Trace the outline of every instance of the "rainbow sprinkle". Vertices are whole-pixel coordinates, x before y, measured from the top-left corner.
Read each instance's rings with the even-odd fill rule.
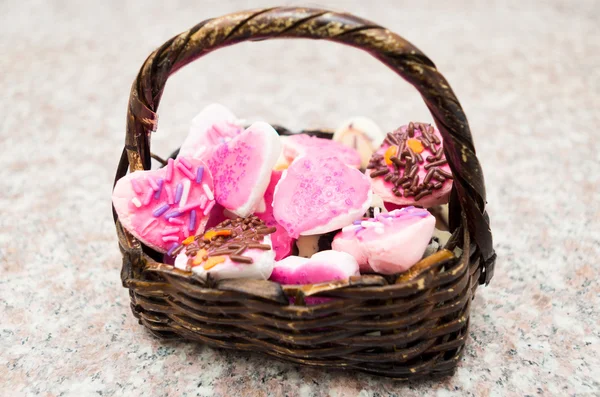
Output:
[[[156,191],[158,190],[158,185],[156,181],[152,178],[149,177],[147,178],[148,182],[153,190]]]
[[[173,177],[173,166],[174,160],[171,158],[169,158],[167,162],[167,166],[166,179],[167,182],[171,182],[171,181]]]
[[[157,200],[159,199],[161,194],[164,183],[164,180],[161,178],[159,178],[158,181],[158,187],[155,194],[154,195],[154,199]]]
[[[179,203],[180,202],[183,191],[183,186],[181,182],[179,182],[176,187],[175,198],[175,203]]]
[[[174,199],[172,190],[169,186],[165,186],[164,188],[167,196],[167,201],[169,205],[170,205],[174,204]]]
[[[163,203],[163,204],[155,209],[152,214],[154,217],[158,217],[165,213],[169,208],[169,206],[167,203]]]
[[[209,188],[207,184],[202,184],[202,187],[207,196],[209,200],[214,200],[214,195],[210,188]]]
[[[203,214],[206,215],[211,211],[215,204],[215,201],[210,201],[210,202],[205,209],[204,208]]]
[[[177,227],[165,227],[161,233],[163,236],[175,234],[179,232],[181,230]]]
[[[183,157],[180,157],[179,160],[187,169],[191,169],[192,166],[191,165],[187,159]]]
[[[182,181],[183,187],[183,189],[181,197],[179,203],[179,208],[180,208],[184,207],[187,203],[187,202],[189,195],[191,184],[190,180],[185,179]]]
[[[177,162],[176,167],[179,170],[188,178],[193,180],[195,177],[191,171],[183,165],[184,164],[180,161],[181,162]]]
[[[192,210],[190,214],[188,229],[190,232],[194,230],[195,229],[196,221],[196,210]]]
[[[165,236],[161,238],[164,242],[168,242],[171,241],[176,242],[180,239],[176,236]]]
[[[135,198],[132,198],[131,202],[138,208],[139,208],[143,205],[142,204],[138,198],[137,197],[133,197]]]
[[[172,245],[171,246],[167,252],[168,257],[169,256],[172,256],[174,251],[175,251],[175,249],[179,247],[179,244],[175,243]]]
[[[183,214],[178,210],[174,210],[165,214],[165,218],[168,219],[181,216]]]
[[[150,202],[152,198],[154,191],[150,188],[149,187],[144,198],[142,202],[144,206],[148,205]]]
[[[200,204],[199,207],[201,208],[205,208],[205,206],[208,201],[208,197],[206,196],[202,196],[200,200]]]
[[[179,225],[184,225],[184,221],[180,219],[174,217],[170,217],[169,219],[168,217],[168,222]]]
[[[203,166],[199,166],[196,173],[196,177],[195,182],[197,183],[201,183],[203,176],[204,171],[204,167]]]
[[[138,195],[142,193],[142,189],[139,184],[137,180],[135,179],[131,179],[131,184],[134,191]]]

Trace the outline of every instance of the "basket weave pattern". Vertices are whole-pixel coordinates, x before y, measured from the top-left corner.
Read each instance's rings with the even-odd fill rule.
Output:
[[[450,227],[453,235],[446,248],[423,260],[396,279],[373,275],[314,285],[284,286],[269,281],[249,280],[227,280],[207,285],[192,275],[156,261],[142,245],[122,227],[113,210],[123,259],[122,284],[130,290],[132,312],[153,334],[165,338],[182,338],[199,341],[215,347],[261,352],[278,358],[297,363],[332,368],[352,369],[380,375],[404,379],[429,375],[447,375],[453,372],[462,353],[468,332],[470,302],[479,283],[488,283],[492,276],[495,257],[485,205],[485,190],[482,171],[476,156],[467,120],[449,85],[430,60],[410,43],[386,29],[351,15],[306,8],[274,8],[236,13],[205,21],[168,41],[148,57],[132,87],[128,112],[126,142],[116,176],[116,181],[129,171],[150,169],[150,133],[156,129],[158,105],[168,77],[185,65],[216,49],[244,41],[277,38],[305,38],[330,40],[365,50],[388,66],[419,90],[444,139],[445,154],[454,176],[454,186],[450,201]],[[323,297],[332,299],[315,306],[305,305],[306,297]]]

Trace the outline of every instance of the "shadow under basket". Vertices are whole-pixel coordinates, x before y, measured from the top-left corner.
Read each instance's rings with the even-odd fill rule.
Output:
[[[414,46],[399,36],[371,22],[346,14],[306,8],[273,8],[240,12],[205,21],[169,40],[147,58],[133,84],[128,109],[126,141],[114,182],[130,171],[151,169],[150,135],[157,127],[157,108],[168,77],[182,67],[214,50],[240,42],[280,38],[322,39],[349,45],[367,51],[419,90],[444,140],[445,155],[455,178],[449,204],[449,228],[453,235],[445,248],[426,258],[405,273],[395,276],[363,275],[345,280],[313,285],[285,286],[271,281],[231,280],[205,284],[192,274],[158,262],[159,258],[124,229],[113,211],[123,262],[121,277],[124,287],[129,289],[133,314],[157,337],[195,340],[213,347],[259,352],[285,361],[324,368],[352,370],[401,379],[452,374],[463,352],[468,333],[470,305],[477,286],[489,282],[493,274],[495,258],[488,216],[485,211],[485,189],[482,171],[474,149],[468,122],[458,101],[449,85],[430,60]],[[334,298],[317,305],[305,305],[306,297]],[[279,127],[279,133],[290,133]]]

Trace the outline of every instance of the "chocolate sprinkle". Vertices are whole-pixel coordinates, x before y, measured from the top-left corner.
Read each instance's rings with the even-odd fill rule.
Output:
[[[421,199],[421,198],[425,196],[433,194],[431,190],[424,190],[415,196],[415,200],[417,201]]]
[[[427,170],[433,167],[441,166],[447,164],[447,161],[445,160],[440,160],[427,164],[424,166],[425,170]]]
[[[253,259],[249,257],[233,254],[234,255],[230,255],[231,260],[235,262],[244,263],[250,264],[253,263]]]
[[[437,171],[438,173],[448,179],[453,179],[453,178],[452,174],[447,172],[447,171],[438,168]]]
[[[228,255],[232,261],[243,263],[253,263],[253,258],[241,255],[248,249],[255,248],[266,250],[272,249],[270,245],[261,243],[265,236],[277,230],[273,227],[267,227],[257,216],[251,216],[247,218],[239,218],[232,220],[226,220],[209,231],[218,233],[209,240],[205,238],[206,234],[195,236],[194,241],[186,247],[186,253],[189,257],[188,262],[202,249],[206,250],[207,254],[202,259],[206,260],[210,257]],[[228,232],[226,236],[218,235],[219,231],[224,231]],[[175,250],[181,251],[184,246],[182,245]]]
[[[422,156],[420,155],[422,154],[416,153],[415,153],[418,163],[421,163],[421,165],[424,161]]]
[[[423,183],[425,184],[429,183],[429,182],[433,177],[436,170],[436,168],[434,168],[429,170],[424,178]]]
[[[386,168],[382,168],[375,171],[370,174],[371,178],[375,178],[376,177],[385,175],[389,173],[389,170],[386,166]]]
[[[391,144],[395,145],[399,145],[400,142],[399,142],[398,138],[391,133],[389,133],[388,132],[387,137]]]
[[[398,146],[397,154],[390,157],[391,164],[385,164],[383,153],[374,153],[370,160],[367,168],[373,170],[370,175],[373,178],[383,176],[385,181],[393,184],[392,191],[396,196],[401,196],[403,192],[405,197],[412,196],[417,200],[432,193],[433,191],[442,187],[444,180],[452,178],[452,174],[438,167],[448,163],[443,159],[444,153],[440,138],[436,135],[433,125],[426,123],[410,122],[404,132],[399,128],[387,134],[385,141],[392,146]],[[417,140],[431,153],[424,159],[425,155],[414,151],[407,143],[409,137]],[[421,183],[419,183],[419,171],[422,170],[421,163],[427,172]]]
[[[433,178],[437,180],[438,181],[443,182],[447,179],[445,177],[440,174],[436,172],[435,171]],[[438,170],[440,169],[435,169]]]

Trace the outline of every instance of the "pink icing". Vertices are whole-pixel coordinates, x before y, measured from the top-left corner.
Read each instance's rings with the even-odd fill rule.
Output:
[[[276,263],[270,278],[270,280],[283,284],[294,285],[313,284],[331,281],[348,279],[349,277],[359,275],[359,268],[355,259],[348,253],[329,250],[314,254],[310,259],[294,256],[288,257]],[[312,297],[308,297],[305,302],[310,305],[322,303],[330,300],[332,298]]]
[[[326,282],[336,280],[346,279],[351,276],[359,275],[358,265],[355,259],[350,255],[344,252],[328,250],[317,253],[310,258],[306,258],[295,256],[288,257],[276,263],[270,279],[277,282],[290,285],[311,284]]]
[[[278,223],[284,227],[290,236],[296,238],[302,234],[314,234],[325,233],[342,227],[361,217],[369,206],[371,196],[369,179],[359,171],[347,166],[335,157],[330,156],[308,155],[294,161],[285,172],[276,188],[273,200],[273,214]]]
[[[264,195],[265,207],[265,212],[255,213],[267,226],[278,228],[275,232],[271,234],[272,245],[276,255],[275,259],[279,260],[291,254],[293,239],[287,232],[275,219],[273,213],[273,199],[275,188],[282,175],[282,171],[272,171],[270,182]]]
[[[147,245],[161,252],[165,252],[175,244],[179,243],[191,234],[201,233],[204,229],[207,219],[202,213],[201,202],[209,203],[213,202],[205,198],[206,194],[202,187],[202,183],[212,188],[213,184],[210,172],[202,161],[193,159],[188,159],[194,177],[198,167],[205,167],[201,183],[195,183],[195,176],[191,181],[186,172],[181,172],[180,168],[175,167],[171,181],[167,182],[167,167],[149,171],[137,171],[127,175],[118,181],[113,192],[112,198],[115,209],[123,226],[136,237]],[[184,192],[179,203],[170,204],[168,190],[175,191],[180,183],[189,186],[186,200]],[[173,214],[180,209],[181,215],[174,217],[177,222],[169,222],[168,217]],[[135,192],[134,185],[139,186],[140,194]],[[193,219],[192,211],[195,211],[195,220]],[[193,223],[191,232],[189,229],[190,223]],[[174,160],[178,165],[180,160]],[[141,205],[137,208],[136,203]],[[174,232],[175,227],[178,231]]]
[[[332,267],[330,263],[314,262],[310,262],[304,268],[289,270],[276,267],[271,275],[271,280],[284,284],[309,284],[318,283],[347,278],[346,274]]]
[[[403,197],[405,196],[396,196],[392,191],[393,183],[384,180],[384,176],[380,176],[375,178],[370,178],[372,187],[374,194],[378,195],[382,198],[384,202],[395,204],[401,206],[417,205],[426,208],[447,203],[450,192],[452,188],[452,179],[447,179],[439,189],[434,189],[431,195],[424,196],[415,202],[415,196]],[[420,164],[417,174],[421,183],[423,181],[428,171],[423,167],[427,164],[426,160],[423,164]],[[391,145],[385,140],[382,145],[375,153],[384,155],[386,151]],[[432,154],[430,150],[426,148],[420,155],[425,159]],[[438,167],[451,174],[450,167],[446,164]],[[433,133],[439,138],[443,146],[443,141],[441,135],[435,127]],[[420,130],[415,129],[415,137],[421,136]],[[395,172],[394,166],[389,164],[388,168],[391,172]],[[406,133],[407,125],[400,128],[403,133]],[[370,175],[372,170],[368,169],[366,173]],[[400,186],[399,191],[404,191]],[[441,157],[445,160],[445,155]],[[385,207],[389,209],[387,203]]]
[[[319,153],[337,157],[347,165],[356,168],[360,168],[361,162],[360,154],[354,149],[332,140],[311,136],[304,134],[298,134],[286,138],[283,142],[284,147],[283,154],[290,163],[296,158],[306,154],[314,154]]]
[[[211,104],[206,107],[193,119],[189,134],[180,149],[180,156],[206,159],[218,145],[233,138],[244,130],[237,124],[237,120],[234,114],[222,105],[218,104]]]
[[[213,176],[215,199],[219,204],[240,216],[247,216],[256,208],[268,185],[271,174],[271,170],[279,155],[281,149],[278,135],[272,127],[265,123],[255,123],[242,133],[229,141],[218,146],[207,161],[210,170]]]
[[[354,256],[359,264],[361,272],[376,272],[384,274],[392,274],[405,271],[420,260],[432,236],[435,225],[435,218],[428,211],[412,207],[406,208],[379,215],[375,218],[366,219],[360,224],[348,226],[336,235],[332,244],[333,249],[347,252]]]

